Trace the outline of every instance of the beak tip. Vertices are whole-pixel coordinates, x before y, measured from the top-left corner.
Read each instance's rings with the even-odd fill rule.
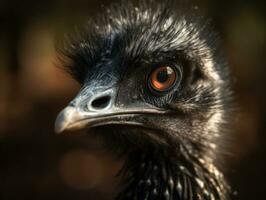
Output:
[[[55,125],[55,126],[54,130],[57,135],[61,134],[64,130],[65,129],[59,126]]]
[[[76,122],[80,117],[77,112],[76,109],[70,106],[68,107],[67,107],[59,113],[56,119],[55,123],[54,130],[56,134],[60,134],[66,130],[72,129],[73,127],[69,126],[72,124]]]
[[[61,112],[57,117],[55,123],[54,130],[56,134],[60,134],[61,133],[65,130],[66,126],[65,120],[64,113]]]
[[[66,126],[62,126],[65,125],[60,122],[61,121],[56,120],[54,128],[55,133],[58,134],[62,133],[64,131],[65,127]]]

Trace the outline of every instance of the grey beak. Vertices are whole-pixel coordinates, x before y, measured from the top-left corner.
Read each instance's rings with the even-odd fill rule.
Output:
[[[75,107],[74,107],[68,106],[70,107],[67,107],[59,113],[59,114],[56,119],[55,126],[55,132],[58,134],[62,132],[67,129],[71,129],[72,130],[82,128],[82,123],[76,123],[81,121],[79,120],[82,120],[82,117]]]
[[[113,112],[114,112],[114,105],[113,107],[114,101],[115,93],[114,89],[109,89],[104,91],[92,92],[86,92],[86,88],[84,93],[82,90],[78,95],[65,109],[61,111],[57,117],[55,124],[55,132],[59,134],[66,130],[78,130],[90,126],[90,123],[94,121],[99,117],[104,116]]]
[[[117,105],[115,105],[115,101],[117,92],[117,88],[110,88],[106,90],[98,90],[94,92],[85,87],[70,104],[63,110],[59,114],[56,120],[55,125],[55,132],[59,134],[65,131],[73,131],[102,125],[111,124],[120,124],[139,125],[143,125],[142,118],[138,117],[134,117],[134,120],[132,117],[140,114],[160,114],[165,113],[165,110],[161,110],[143,102],[134,103],[127,100],[125,105],[120,103]]]

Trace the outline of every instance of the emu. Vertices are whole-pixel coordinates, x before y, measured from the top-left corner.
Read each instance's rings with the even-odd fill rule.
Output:
[[[55,126],[56,132],[60,133],[71,130],[86,130],[90,137],[104,141],[102,147],[107,149],[124,161],[124,165],[117,175],[121,179],[120,190],[116,195],[116,200],[185,200],[189,199],[208,200],[223,200],[228,199],[229,187],[222,173],[220,164],[222,155],[226,150],[224,145],[231,114],[231,103],[232,95],[230,87],[230,74],[226,63],[219,49],[216,33],[210,29],[208,21],[197,12],[197,7],[171,3],[161,3],[153,1],[145,1],[135,5],[127,0],[119,4],[114,4],[109,8],[94,21],[90,21],[79,35],[70,37],[61,52],[70,62],[65,63],[65,68],[82,86],[80,91],[71,103],[58,115]]]

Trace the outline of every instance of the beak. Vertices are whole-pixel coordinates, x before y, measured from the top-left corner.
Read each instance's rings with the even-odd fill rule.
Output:
[[[95,125],[97,121],[105,116],[110,115],[115,112],[114,103],[114,98],[116,93],[113,88],[105,90],[98,89],[98,91],[93,91],[88,88],[84,88],[77,96],[65,109],[61,111],[57,117],[55,124],[55,132],[59,134],[67,130],[78,130],[87,127]]]
[[[63,110],[59,114],[56,120],[55,125],[55,132],[59,134],[65,131],[71,131],[98,126],[110,124],[124,124],[131,125],[144,126],[145,120],[144,114],[148,115],[155,114],[164,114],[166,111],[155,107],[140,100],[132,102],[132,98],[128,95],[120,95],[123,97],[118,98],[117,92],[118,88],[115,86],[107,88],[101,87],[94,87],[84,87],[79,93],[75,99]]]
[[[68,106],[68,107],[61,111],[57,117],[55,124],[55,132],[59,134],[66,130],[73,130],[78,129],[83,127],[82,118],[83,120],[83,118],[80,112],[78,112],[76,108],[72,106]]]

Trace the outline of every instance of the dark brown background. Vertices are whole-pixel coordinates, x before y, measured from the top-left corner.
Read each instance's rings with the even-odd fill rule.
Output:
[[[61,161],[66,157],[76,163],[86,162],[82,158],[78,160],[69,156],[69,152],[73,152],[79,144],[68,139],[55,136],[53,132],[53,124],[57,113],[62,109],[78,90],[78,85],[59,69],[54,66],[57,64],[54,47],[54,40],[73,28],[74,25],[82,24],[88,18],[98,11],[102,3],[109,4],[111,1],[83,0],[68,1],[58,0],[34,1],[0,0],[0,199],[6,200],[21,199],[97,199],[89,196],[89,190],[75,190],[73,185],[78,184],[80,180],[74,180],[72,184],[66,184],[60,175],[63,169],[70,166],[64,166]],[[228,162],[228,177],[236,194],[233,199],[247,200],[254,199],[264,199],[266,162],[265,109],[265,80],[265,22],[263,1],[227,0],[223,1],[201,0],[198,4],[206,10],[213,19],[213,23],[223,39],[224,48],[235,80],[234,88],[239,111],[232,133],[232,142],[233,146],[227,158]],[[74,163],[73,168],[77,167]]]

